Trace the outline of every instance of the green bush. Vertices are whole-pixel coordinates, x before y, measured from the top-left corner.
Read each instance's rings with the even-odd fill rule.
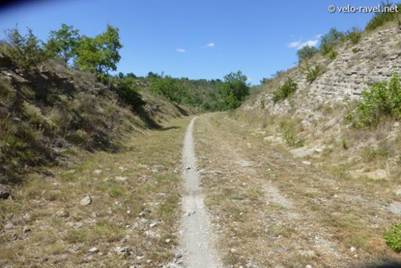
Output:
[[[249,87],[246,82],[248,78],[239,71],[237,72],[232,72],[228,74],[224,77],[224,81],[220,84],[219,89],[219,97],[221,100],[223,110],[232,109],[239,107],[243,100],[250,94]]]
[[[164,77],[156,78],[151,78],[151,83],[150,87],[151,91],[157,94],[164,96],[171,101],[177,103],[181,103],[183,99],[183,97],[185,93],[185,89],[182,85],[178,80],[168,76]]]
[[[323,72],[323,68],[319,65],[318,65],[311,67],[311,66],[307,64],[304,70],[304,72],[306,76],[306,80],[310,83],[311,83],[317,79]]]
[[[297,84],[290,78],[288,78],[285,83],[281,86],[275,91],[273,93],[273,102],[276,103],[280,101],[284,100],[293,94],[294,94],[297,88]]]
[[[344,33],[339,31],[334,28],[331,28],[329,32],[322,36],[320,46],[319,48],[322,54],[329,57],[330,59],[335,58],[336,53],[335,52],[335,46],[336,46],[344,40],[345,35]]]
[[[358,48],[352,48],[352,51],[353,53],[357,53],[361,50]]]
[[[384,233],[384,238],[387,245],[393,250],[397,252],[401,252],[401,224],[395,224],[388,230]]]
[[[159,75],[151,73],[146,79],[150,84],[150,89],[153,93],[164,96],[171,101],[177,103],[199,108],[205,110],[225,110],[237,108],[245,99],[249,94],[249,85],[246,83],[247,77],[239,71],[230,73],[224,77],[224,80],[207,80],[203,79],[197,80],[191,80],[187,78],[183,78],[179,79],[168,76]]]
[[[325,55],[326,56],[330,59],[333,60],[337,57],[338,53],[337,52],[334,48],[335,47],[331,47]]]
[[[368,22],[365,28],[366,31],[372,31],[388,22],[397,20],[399,24],[400,22],[399,13],[401,9],[401,4],[397,4],[398,9],[398,13],[392,12],[386,12],[376,13],[372,19]],[[382,4],[382,7],[389,7],[393,4],[389,3],[385,3],[387,4]]]
[[[316,47],[312,46],[306,46],[302,48],[301,48],[297,51],[297,55],[298,55],[299,62],[301,62],[308,59],[312,58],[313,56],[319,52],[319,51]]]
[[[116,80],[115,90],[121,101],[122,101],[127,104],[132,106],[141,105],[143,104],[143,100],[138,92],[139,90],[134,77],[130,76],[126,75],[128,76],[121,76],[118,78]]]
[[[362,94],[362,97],[354,112],[350,113],[347,117],[355,127],[361,127],[376,126],[382,117],[387,116],[391,117],[397,120],[401,119],[401,87],[400,78],[395,73],[388,82],[382,82],[372,85],[370,89],[365,90]]]
[[[355,28],[350,31],[346,33],[346,38],[351,41],[351,43],[355,45],[355,44],[359,43],[359,42],[362,37],[362,33],[359,29]]]
[[[238,72],[232,72],[224,76],[224,82],[228,87],[238,101],[240,102],[244,100],[246,96],[250,95],[249,88],[249,87],[246,82],[248,78],[240,71],[236,71]]]

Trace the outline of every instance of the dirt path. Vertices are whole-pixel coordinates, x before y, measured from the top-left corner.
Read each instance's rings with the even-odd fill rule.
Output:
[[[210,214],[210,219],[217,227],[219,237],[218,246],[224,264],[231,267],[366,267],[367,263],[374,264],[393,259],[399,259],[385,247],[382,237],[383,230],[396,218],[388,213],[383,195],[378,195],[373,189],[355,181],[337,180],[322,170],[293,159],[284,149],[272,146],[254,134],[254,130],[241,121],[235,120],[225,113],[199,116],[195,130],[196,150],[198,154],[206,205]]]
[[[221,266],[214,247],[208,213],[204,205],[204,199],[201,192],[200,185],[200,181],[196,165],[196,158],[194,148],[192,132],[194,123],[197,118],[193,118],[188,127],[184,138],[183,155],[183,166],[184,190],[184,194],[182,202],[183,208],[182,232],[181,243],[183,249],[185,266],[191,268],[200,268],[207,267],[212,268]]]

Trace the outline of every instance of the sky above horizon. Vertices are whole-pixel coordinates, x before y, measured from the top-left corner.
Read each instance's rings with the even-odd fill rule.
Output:
[[[318,45],[320,36],[333,27],[343,31],[356,27],[362,28],[374,14],[356,13],[328,13],[328,6],[334,4],[339,7],[348,5],[357,6],[375,6],[382,2],[365,0],[351,1],[289,1],[285,2],[260,0],[204,0],[200,1],[190,0],[86,0],[68,0],[50,1],[39,1],[23,2],[17,5],[0,9],[0,34],[3,39],[5,30],[18,26],[21,31],[29,27],[41,40],[46,40],[50,31],[59,28],[62,23],[72,25],[85,35],[93,36],[105,30],[107,24],[119,27],[123,47],[120,52],[122,58],[118,65],[118,70],[125,73],[130,72],[143,76],[149,72],[164,73],[176,77],[203,78],[210,79],[221,78],[229,72],[240,70],[247,75],[251,83],[256,84],[264,77],[269,77],[278,71],[294,66],[297,61],[296,51],[305,44]]]

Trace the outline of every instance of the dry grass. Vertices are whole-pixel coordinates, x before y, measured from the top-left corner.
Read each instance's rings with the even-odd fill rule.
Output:
[[[347,171],[351,166],[340,163],[335,172],[338,176],[333,176],[328,168],[335,165],[324,165],[323,160],[312,158],[310,166],[292,158],[285,146],[273,145],[263,139],[265,135],[272,134],[275,128],[267,123],[261,132],[261,122],[254,119],[247,121],[243,115],[236,115],[236,120],[224,113],[200,118],[196,127],[195,138],[200,159],[200,166],[204,169],[203,182],[208,194],[206,200],[221,234],[220,250],[226,264],[237,266],[251,263],[264,267],[279,265],[287,267],[303,267],[308,264],[317,267],[347,267],[388,258],[400,259],[386,247],[382,235],[389,225],[400,220],[401,217],[390,213],[386,205],[396,200],[392,193],[397,181],[385,181],[359,180],[348,176]],[[245,167],[240,164],[239,159],[250,161],[251,167]]]
[[[126,151],[115,153],[99,152],[92,154],[79,151],[78,163],[68,168],[56,168],[52,170],[54,176],[48,177],[33,175],[14,192],[14,199],[0,202],[0,217],[2,228],[0,236],[0,266],[26,267],[30,265],[44,267],[60,266],[65,267],[123,267],[136,264],[142,267],[156,267],[172,259],[177,241],[176,233],[179,216],[180,184],[180,165],[181,143],[187,119],[172,120],[170,127],[163,130],[148,131],[143,135],[135,135],[126,140]],[[80,205],[80,200],[88,194],[92,199],[92,204],[87,206]],[[114,250],[117,246],[129,248],[129,254],[117,254]],[[88,250],[93,247],[98,248],[98,252],[89,254]],[[5,228],[7,223],[13,223],[13,228]],[[22,230],[29,227],[30,231]]]

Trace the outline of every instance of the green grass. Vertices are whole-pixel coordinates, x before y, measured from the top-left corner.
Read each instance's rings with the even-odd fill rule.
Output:
[[[389,148],[385,146],[381,146],[377,147],[368,147],[363,149],[361,153],[362,159],[367,162],[371,162],[377,160],[383,159],[387,159],[390,155],[391,154]]]
[[[401,252],[401,224],[397,224],[395,225],[394,225],[388,230],[384,233],[384,238],[386,242],[386,243],[390,248],[396,252]]]

